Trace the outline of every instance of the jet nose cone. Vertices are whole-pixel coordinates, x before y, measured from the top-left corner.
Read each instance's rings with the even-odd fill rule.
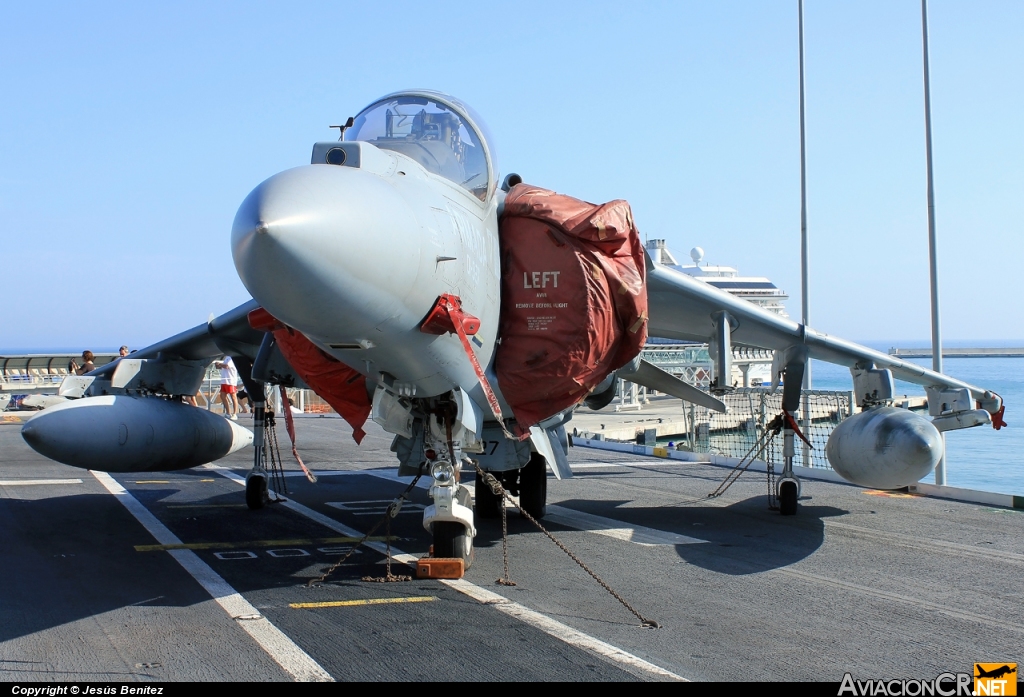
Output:
[[[390,182],[374,174],[350,167],[327,165],[308,165],[283,172],[263,182],[250,193],[237,212],[232,231],[233,258],[241,280],[254,298],[274,316],[298,329],[315,325],[322,328],[325,316],[360,324],[371,324],[389,311],[388,306],[409,293],[420,269],[421,225],[409,205]],[[359,309],[367,309],[367,317],[359,318]]]
[[[232,226],[232,249],[234,259],[240,273],[255,261],[254,256],[260,254],[254,247],[265,243],[260,239],[271,236],[283,237],[287,235],[290,227],[309,223],[317,211],[315,206],[308,205],[301,186],[288,186],[297,182],[275,182],[281,175],[264,182],[248,195],[237,212]],[[287,179],[296,180],[295,176]]]

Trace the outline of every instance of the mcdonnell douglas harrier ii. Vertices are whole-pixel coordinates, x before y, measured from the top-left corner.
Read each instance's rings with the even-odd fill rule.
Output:
[[[216,318],[82,376],[68,376],[59,391],[68,400],[39,412],[22,427],[23,437],[37,452],[72,466],[116,472],[173,470],[198,466],[255,443],[254,467],[247,477],[248,506],[260,509],[268,496],[264,452],[265,402],[255,402],[254,434],[226,419],[183,403],[182,396],[195,395],[212,360],[232,355],[251,396],[258,399],[267,384],[312,388],[347,420],[358,443],[367,417],[392,434],[400,475],[427,473],[433,480],[423,523],[433,537],[436,555],[469,558],[475,533],[474,503],[458,476],[461,468],[477,466],[519,492],[522,508],[536,517],[544,516],[548,467],[558,477],[569,477],[566,426],[579,404],[598,410],[612,400],[619,377],[722,412],[726,379],[704,392],[638,358],[648,336],[709,342],[717,376],[730,376],[733,345],[774,350],[773,374],[782,380],[786,466],[776,487],[782,514],[796,513],[799,484],[791,465],[805,362],[811,357],[849,367],[861,411],[835,429],[826,448],[831,464],[846,480],[889,490],[919,481],[943,455],[942,431],[1002,421],[1002,399],[990,391],[797,324],[651,261],[643,248],[626,201],[595,205],[523,183],[518,175],[500,176],[492,141],[480,117],[461,101],[435,91],[409,90],[381,97],[341,127],[341,140],[314,144],[311,164],[283,171],[261,182],[243,201],[232,224],[231,245],[235,268],[253,300]],[[894,377],[926,386],[931,419],[890,406]],[[499,495],[484,485],[476,489],[475,514],[498,515]]]

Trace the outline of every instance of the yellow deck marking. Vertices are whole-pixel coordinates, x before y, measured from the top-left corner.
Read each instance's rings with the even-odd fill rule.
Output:
[[[139,484],[169,484],[172,483],[168,480],[139,480],[134,483]],[[215,481],[214,479],[202,479],[198,482],[205,483],[211,483]],[[188,480],[178,480],[174,483],[182,483]]]
[[[913,498],[922,497],[922,495],[902,492],[896,492],[877,490],[865,490],[861,493],[868,495],[893,498]]]
[[[342,607],[361,606],[385,604],[408,603],[429,602],[438,599],[432,596],[417,596],[415,597],[383,598],[343,601],[335,601],[304,603],[293,603],[288,606],[294,609],[309,609],[335,607]]]
[[[346,536],[344,537],[334,537],[310,539],[258,540],[235,542],[219,542],[189,543],[154,545],[136,545],[135,549],[140,552],[178,550],[179,549],[199,550],[218,549],[233,549],[249,547],[284,547],[302,545],[315,545],[346,543],[353,543],[363,538]],[[387,541],[383,535],[378,537],[371,537],[366,541],[381,542]],[[392,537],[392,541],[396,541],[400,538]]]

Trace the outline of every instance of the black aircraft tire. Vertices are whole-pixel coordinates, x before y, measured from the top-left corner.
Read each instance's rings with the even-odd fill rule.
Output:
[[[530,462],[520,470],[520,479],[519,486],[520,492],[519,499],[521,508],[536,519],[541,519],[545,516],[546,512],[547,470],[544,458],[539,453],[532,453]]]
[[[786,516],[795,515],[797,511],[797,497],[798,489],[796,483],[791,481],[783,481],[780,487],[779,498],[780,514]]]
[[[264,477],[254,476],[247,479],[245,492],[246,504],[250,510],[257,510],[263,508],[267,500],[267,482]]]
[[[465,569],[469,569],[472,564],[473,558],[472,538],[467,534],[467,530],[461,523],[444,521],[435,521],[432,526],[433,534],[433,556],[440,558],[461,558],[464,562]]]
[[[494,494],[490,488],[483,482],[483,478],[478,475],[476,480],[475,503],[475,515],[482,519],[494,519],[500,517],[503,502],[501,494]]]

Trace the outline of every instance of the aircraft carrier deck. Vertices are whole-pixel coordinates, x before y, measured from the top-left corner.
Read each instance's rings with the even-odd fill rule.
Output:
[[[255,513],[245,508],[240,484],[252,455],[248,449],[206,468],[169,473],[97,475],[44,460],[21,440],[18,423],[0,424],[0,545],[5,572],[0,594],[0,668],[4,681],[352,680],[562,680],[566,681],[751,680],[839,681],[847,671],[857,679],[932,679],[942,672],[970,672],[975,661],[1021,662],[1024,632],[1024,513],[1011,509],[863,489],[820,481],[805,481],[798,516],[784,518],[767,508],[765,474],[747,473],[719,499],[706,498],[728,471],[710,465],[575,448],[569,457],[578,475],[570,481],[549,480],[549,529],[660,629],[646,629],[548,540],[515,514],[509,515],[511,588],[494,584],[502,573],[501,522],[480,521],[475,562],[463,581],[363,582],[362,576],[384,574],[380,541],[354,555],[323,586],[305,587],[346,549],[353,533],[367,530],[406,484],[395,480],[388,436],[371,423],[363,446],[357,447],[339,418],[298,419],[299,450],[320,478],[316,485],[289,475],[289,501]],[[402,559],[425,554],[430,540],[420,523],[427,491],[418,488],[393,524],[394,546]]]

